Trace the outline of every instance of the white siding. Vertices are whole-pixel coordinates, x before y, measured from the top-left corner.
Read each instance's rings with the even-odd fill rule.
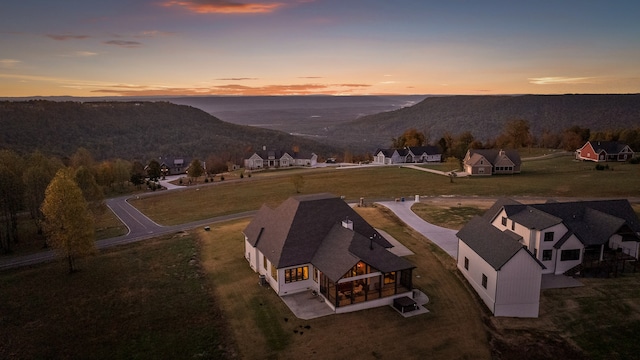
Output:
[[[280,269],[278,269],[278,279],[280,280],[280,284],[278,294],[281,296],[300,292],[305,291],[311,289],[318,289],[317,283],[313,279],[313,273],[314,269],[312,264],[304,264],[298,266]],[[304,267],[302,266],[307,266],[309,270],[308,273],[308,279],[306,280],[290,282],[291,283],[285,283],[285,270],[300,267]]]
[[[458,244],[458,261],[457,265],[459,269],[476,292],[485,303],[493,314],[495,305],[496,287],[497,273],[494,268],[490,265],[463,242],[459,239]],[[482,275],[487,276],[487,288],[482,287]],[[469,270],[465,269],[465,257],[469,259]]]
[[[523,248],[502,267],[498,273],[494,316],[521,317],[538,317],[542,270],[540,266],[527,251]]]
[[[247,238],[245,236],[245,257],[249,263],[251,268],[255,271],[257,272],[257,254],[258,252],[256,248],[255,248],[249,243]]]
[[[623,253],[638,258],[639,242],[631,241],[622,242],[622,236],[617,234],[612,236],[609,240],[609,247],[613,249],[617,249],[621,248]]]

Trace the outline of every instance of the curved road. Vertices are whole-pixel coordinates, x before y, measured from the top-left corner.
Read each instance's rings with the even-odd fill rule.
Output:
[[[159,236],[182,231],[216,223],[253,216],[257,211],[251,211],[206,219],[188,223],[172,226],[163,226],[156,223],[140,212],[127,201],[132,196],[125,196],[106,200],[106,204],[123,223],[129,230],[127,234],[122,236],[106,239],[96,241],[96,249],[102,249],[124,244],[136,242]],[[0,270],[20,267],[54,260],[57,256],[53,250],[48,250],[32,254],[4,259],[0,259]]]

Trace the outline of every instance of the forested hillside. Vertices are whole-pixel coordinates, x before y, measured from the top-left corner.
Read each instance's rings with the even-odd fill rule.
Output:
[[[414,128],[426,134],[432,144],[447,132],[456,135],[468,130],[477,139],[484,141],[497,137],[509,120],[521,119],[529,121],[532,134],[538,138],[544,131],[560,133],[565,129],[575,125],[595,131],[611,130],[637,127],[640,122],[640,94],[628,95],[533,95],[511,96],[459,96],[429,97],[413,106],[393,111],[362,117],[352,122],[333,127],[329,132],[330,137],[336,140],[338,144],[350,144],[373,149],[380,146],[387,147],[391,145],[391,139],[403,133],[406,129]],[[356,138],[352,134],[365,134]]]
[[[222,152],[240,154],[250,149],[258,149],[264,146],[287,149],[297,146],[304,151],[312,151],[322,156],[335,156],[343,151],[330,146],[282,132],[226,123],[196,108],[163,102],[59,102],[36,100],[21,102],[0,101],[0,148],[12,149],[19,153],[26,154],[38,150],[45,154],[70,157],[79,147],[87,148],[97,160],[119,158],[130,160],[145,160],[163,155],[205,158],[210,155]]]

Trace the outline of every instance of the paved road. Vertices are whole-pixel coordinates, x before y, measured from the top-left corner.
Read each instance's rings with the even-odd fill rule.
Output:
[[[174,233],[220,222],[249,217],[254,215],[257,211],[251,211],[206,219],[189,223],[172,226],[163,226],[154,222],[127,202],[128,196],[106,200],[106,204],[125,225],[129,230],[127,234],[122,236],[96,241],[96,249],[103,249],[111,247],[140,241],[159,236]],[[10,258],[0,259],[0,270],[14,268],[31,265],[54,260],[56,257],[55,251],[48,250],[32,254]]]

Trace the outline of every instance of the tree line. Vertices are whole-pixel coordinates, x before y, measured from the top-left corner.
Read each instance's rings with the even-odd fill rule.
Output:
[[[640,127],[635,128],[597,131],[575,125],[569,127],[558,132],[554,132],[550,130],[544,130],[540,136],[533,135],[529,121],[522,119],[515,119],[506,122],[501,133],[485,142],[475,138],[471,131],[464,131],[457,134],[453,134],[447,131],[440,138],[432,140],[429,133],[425,133],[413,128],[406,130],[402,135],[391,139],[391,147],[398,149],[411,146],[433,145],[438,146],[444,156],[463,159],[468,149],[489,149],[493,148],[512,149],[535,147],[551,149],[561,149],[567,151],[575,151],[589,141],[618,141],[627,145],[636,152],[640,152]]]

